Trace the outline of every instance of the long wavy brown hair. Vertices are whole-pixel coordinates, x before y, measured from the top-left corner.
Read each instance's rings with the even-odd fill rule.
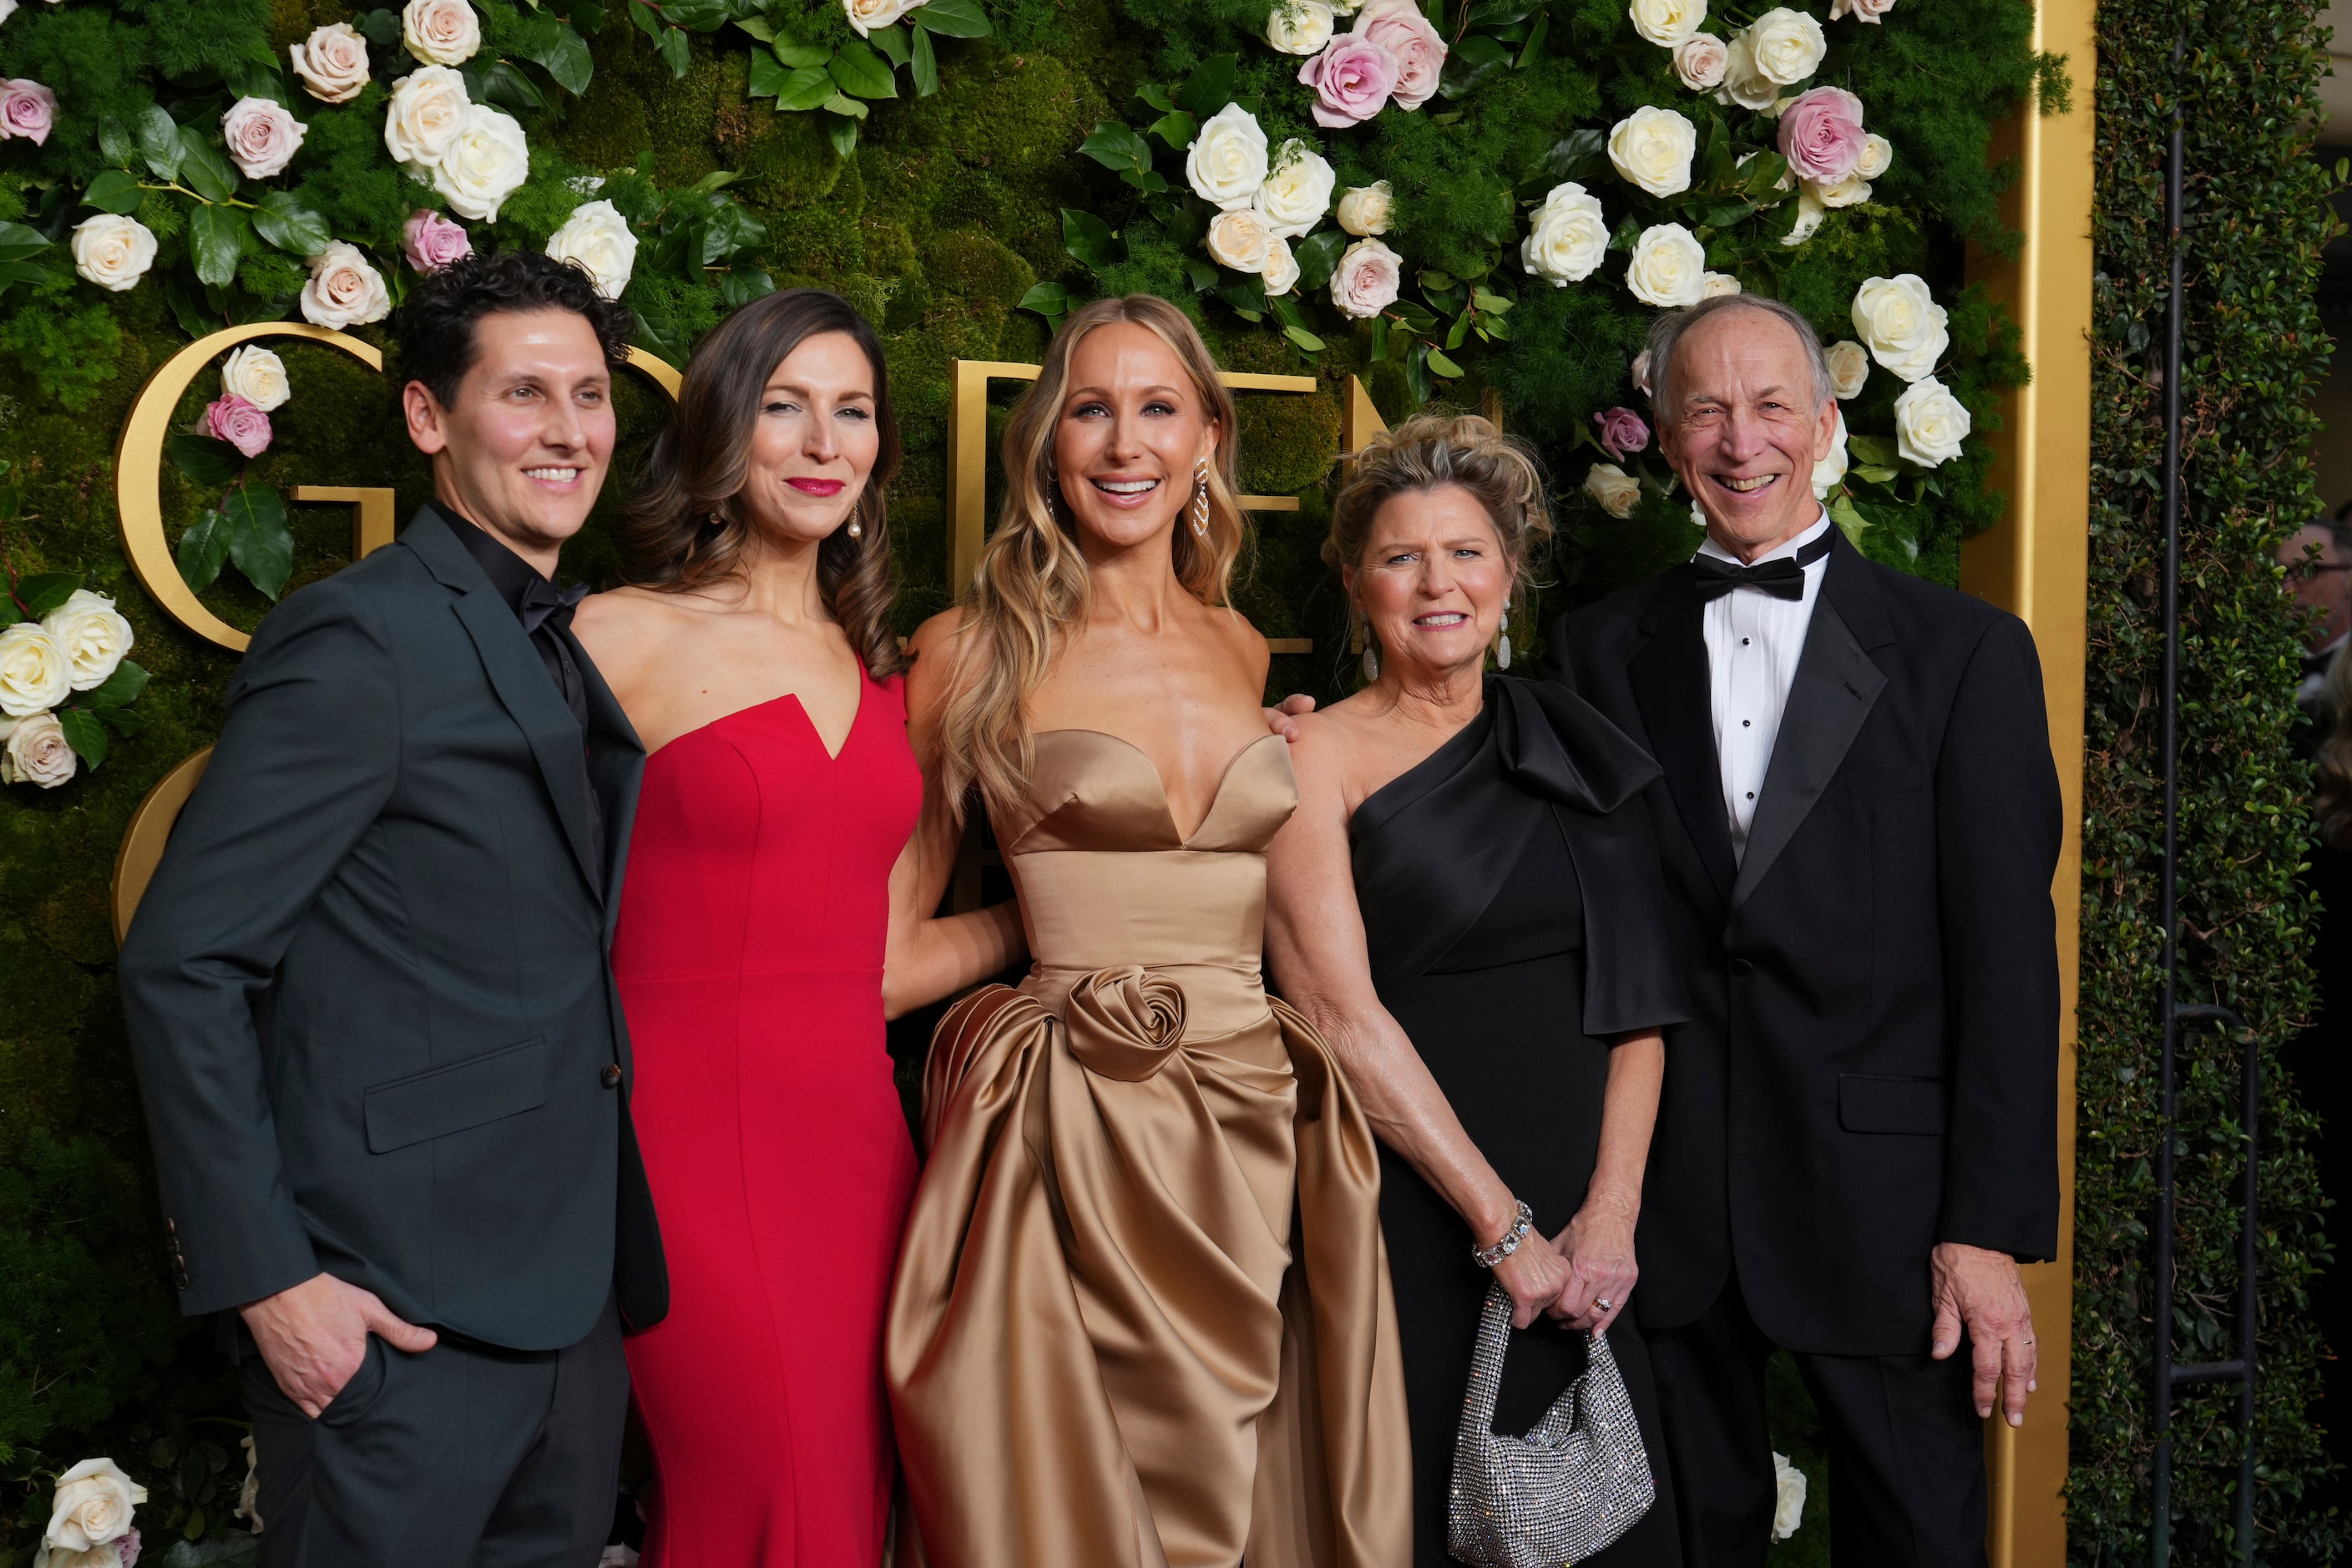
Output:
[[[874,379],[878,454],[850,518],[859,525],[858,538],[841,526],[818,545],[817,575],[821,597],[875,679],[882,679],[904,668],[907,659],[888,621],[895,591],[887,523],[887,492],[903,457],[882,347],[870,324],[847,301],[825,290],[795,288],[768,295],[738,310],[699,344],[686,369],[676,411],[645,461],[620,531],[621,576],[633,585],[663,592],[689,592],[737,576],[755,526],[735,501],[746,484],[752,432],[768,380],[778,365],[808,338],[833,331],[849,335],[868,359]]]
[[[1234,406],[1193,323],[1174,306],[1154,296],[1132,295],[1094,301],[1069,315],[1046,351],[1040,374],[1013,412],[1001,448],[1007,494],[963,605],[951,696],[941,715],[937,764],[949,798],[961,804],[974,783],[990,806],[1003,810],[1019,798],[1033,765],[1034,743],[1024,705],[1048,675],[1068,626],[1084,622],[1090,598],[1090,578],[1075,517],[1061,496],[1055,469],[1054,445],[1072,358],[1087,334],[1114,321],[1139,325],[1161,339],[1183,365],[1216,436],[1207,476],[1209,522],[1205,536],[1195,536],[1187,515],[1181,513],[1172,533],[1172,568],[1179,582],[1204,605],[1225,604],[1245,531],[1238,498]]]

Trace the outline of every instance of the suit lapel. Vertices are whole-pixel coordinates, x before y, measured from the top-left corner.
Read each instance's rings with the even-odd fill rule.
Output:
[[[610,810],[605,828],[607,867],[601,886],[607,889],[604,940],[609,950],[621,907],[618,894],[625,870],[634,816],[646,761],[643,746],[620,705],[570,628],[561,631],[583,676],[591,721],[588,762],[592,783]]]
[[[1822,596],[1810,623],[1730,901],[1739,908],[1771,870],[1833,778],[1886,682],[1886,676],[1868,654],[1850,618],[1875,641],[1885,624],[1864,559],[1849,548],[1835,548],[1824,569]]]
[[[1721,772],[1713,725],[1708,659],[1703,634],[1702,609],[1687,567],[1674,570],[1642,622],[1648,639],[1631,663],[1629,676],[1651,748],[1662,768],[1688,836],[1719,895],[1729,896],[1737,871],[1722,796]]]

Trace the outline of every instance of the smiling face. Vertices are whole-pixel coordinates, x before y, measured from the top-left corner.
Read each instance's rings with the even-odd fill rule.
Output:
[[[847,521],[865,491],[880,447],[874,367],[856,341],[844,331],[814,333],[795,346],[769,376],[751,430],[744,484],[734,501],[757,534],[803,541],[825,539]]]
[[[1171,529],[1193,496],[1198,467],[1214,455],[1219,431],[1181,360],[1154,331],[1132,321],[1113,321],[1088,332],[1072,353],[1052,445],[1060,493],[1087,539],[1115,549],[1131,548]]]
[[[410,382],[403,393],[407,423],[413,443],[433,458],[436,498],[495,535],[544,574],[552,574],[560,546],[583,526],[606,476],[615,438],[609,365],[590,322],[570,310],[488,313],[473,322],[475,357],[446,407],[422,383]]]
[[[1710,535],[1729,552],[1749,561],[1804,531],[1822,515],[1810,481],[1813,468],[1835,441],[1835,403],[1817,392],[1806,350],[1790,325],[1759,310],[1721,310],[1690,327],[1674,346],[1658,438],[1662,452],[1705,512]]]
[[[1403,492],[1384,501],[1372,519],[1360,563],[1342,574],[1348,591],[1363,614],[1381,652],[1381,677],[1412,683],[1482,664],[1486,649],[1496,640],[1516,577],[1495,525],[1479,500],[1459,485],[1447,484],[1433,489]]]

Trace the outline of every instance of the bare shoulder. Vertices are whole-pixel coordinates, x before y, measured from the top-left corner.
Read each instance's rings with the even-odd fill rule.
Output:
[[[928,618],[918,628],[908,644],[912,661],[907,675],[906,694],[908,711],[919,732],[924,732],[957,690],[964,649],[970,645],[963,609],[959,605]]]
[[[689,632],[695,616],[674,595],[626,586],[588,595],[575,609],[571,626],[609,680],[625,669],[660,658],[678,637]]]
[[[1290,760],[1303,797],[1327,795],[1335,800],[1343,799],[1355,758],[1356,728],[1347,714],[1336,709],[1321,710],[1297,717],[1297,737],[1289,743]]]
[[[1255,672],[1257,684],[1262,685],[1270,663],[1270,652],[1265,637],[1237,610],[1228,605],[1210,607],[1209,623],[1221,647]]]
[[[909,641],[909,651],[919,661],[924,656],[935,654],[943,659],[951,656],[964,628],[965,614],[963,607],[959,605],[933,616],[920,624]]]

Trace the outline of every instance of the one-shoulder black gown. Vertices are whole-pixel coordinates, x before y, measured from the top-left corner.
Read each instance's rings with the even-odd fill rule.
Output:
[[[1482,714],[1428,758],[1366,799],[1349,822],[1353,868],[1374,981],[1382,1002],[1409,1036],[1474,1142],[1550,1237],[1580,1208],[1596,1163],[1612,1037],[1688,1017],[1665,941],[1661,878],[1638,792],[1657,772],[1654,763],[1611,723],[1564,687],[1491,677]],[[1470,1258],[1475,1239],[1442,1195],[1383,1146],[1381,1208],[1404,1363],[1413,1467],[1415,1568],[1449,1568],[1446,1536],[1453,1455],[1478,1320],[1491,1276]],[[1681,1559],[1646,1353],[1632,1312],[1622,1311],[1609,1332],[1653,1458],[1658,1499],[1641,1523],[1592,1562],[1618,1568],[1678,1568]],[[1582,1367],[1584,1334],[1541,1321],[1513,1336],[1497,1406],[1496,1430],[1515,1434],[1531,1427]]]

